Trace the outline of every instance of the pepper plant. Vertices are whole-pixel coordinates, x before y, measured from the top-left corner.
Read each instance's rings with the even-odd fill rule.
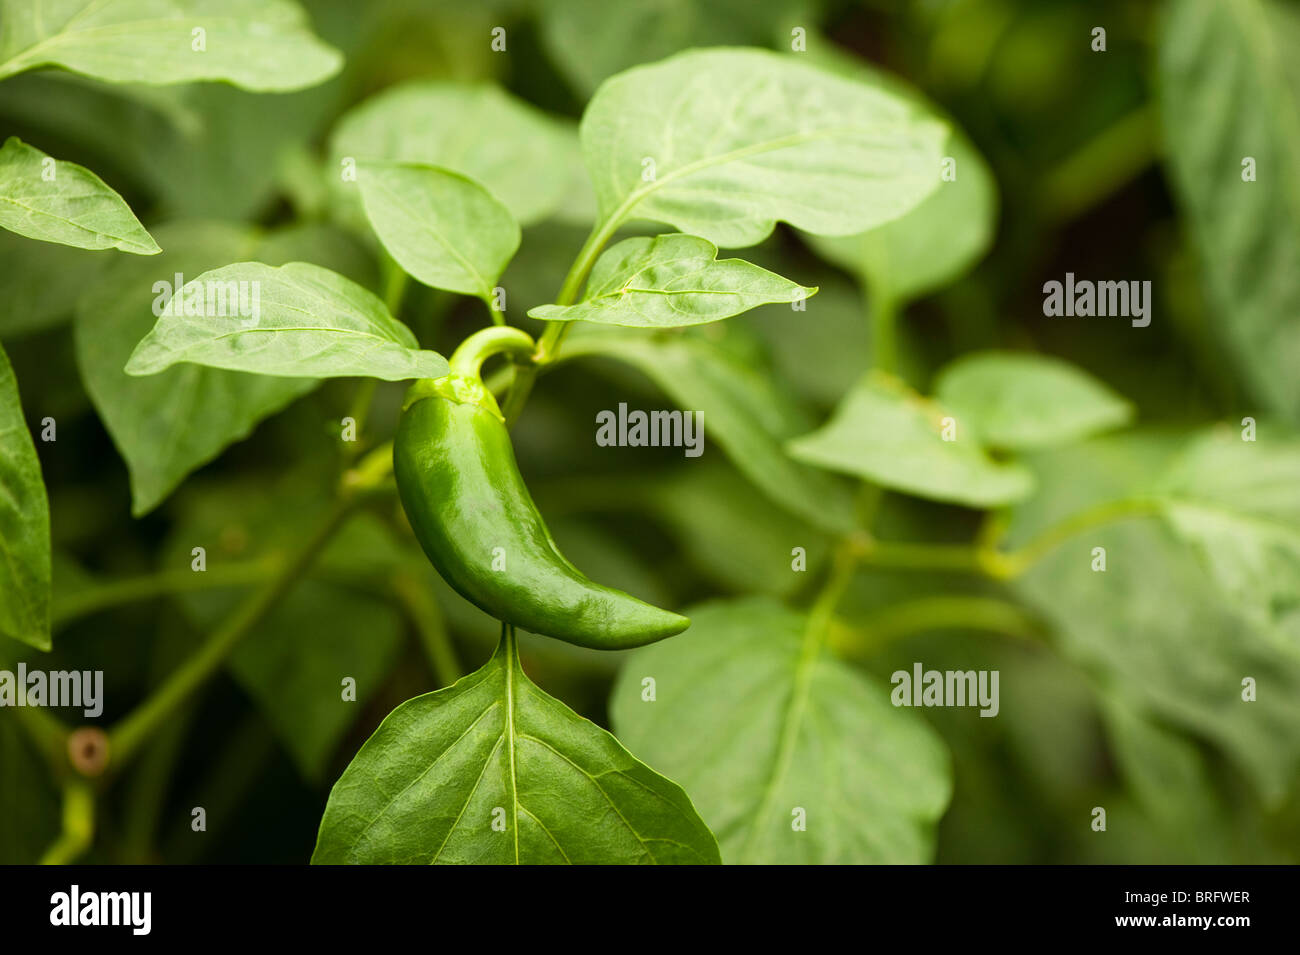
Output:
[[[1300,164],[1285,131],[1232,118],[1288,99],[1284,61],[1251,52],[1292,21],[1290,8],[1264,0],[1173,0],[1160,24],[1160,109],[1168,128],[1170,176],[1205,263],[1208,306],[1227,316],[1224,344],[1250,397],[1240,424],[1138,430],[1136,403],[1080,365],[1029,347],[974,347],[931,363],[908,306],[960,284],[992,246],[1000,201],[993,171],[968,133],[917,89],[850,54],[775,2],[756,23],[697,10],[698,43],[650,30],[642,47],[573,55],[582,3],[540,3],[540,42],[584,104],[576,124],[482,78],[390,78],[323,41],[296,3],[112,0],[58,5],[0,2],[0,104],[40,131],[28,102],[94,104],[162,135],[135,175],[100,176],[39,141],[9,135],[0,151],[0,223],[6,230],[0,341],[64,335],[73,372],[129,476],[130,513],[156,555],[125,554],[135,573],[87,571],[76,493],[49,480],[76,471],[66,411],[19,400],[18,381],[59,371],[0,358],[0,668],[105,670],[109,721],[67,721],[27,695],[0,711],[0,859],[152,859],[187,741],[205,740],[203,692],[216,682],[254,704],[172,839],[184,858],[226,802],[223,785],[270,737],[322,799],[313,863],[913,863],[934,859],[938,823],[986,747],[979,715],[1012,721],[1015,744],[1047,758],[1035,705],[1063,708],[1062,739],[1098,724],[1122,776],[1117,816],[1184,791],[1174,826],[1214,827],[1228,812],[1211,793],[1210,768],[1225,760],[1260,804],[1282,807],[1293,792],[1300,752],[1295,608],[1300,591],[1300,447],[1285,357],[1294,357],[1294,222],[1278,178]],[[639,396],[702,416],[706,453],[675,467],[586,474],[589,417],[565,380],[625,404]],[[973,658],[998,664],[1007,698],[986,712],[922,713],[897,677],[946,659],[966,672]],[[267,147],[242,168],[213,170],[224,96],[295,92],[300,107],[262,114]],[[1110,133],[1052,180],[1057,210],[1116,179],[1094,157],[1134,139]],[[1268,162],[1247,191],[1225,129],[1207,136],[1192,117],[1214,102]],[[223,471],[250,432],[276,428],[271,461]],[[510,30],[469,17],[456,26],[493,54],[511,55]],[[144,225],[111,180],[155,195],[171,220]],[[108,648],[61,642],[103,618],[131,620]],[[1099,796],[1085,787],[1069,809],[1081,833],[1095,832]],[[1207,58],[1241,73],[1227,99],[1208,88]],[[966,285],[957,319],[988,312],[989,289]],[[136,640],[143,604],[163,639]],[[344,5],[314,5],[346,37]],[[582,688],[594,673],[608,711]],[[120,469],[104,441],[96,468]]]

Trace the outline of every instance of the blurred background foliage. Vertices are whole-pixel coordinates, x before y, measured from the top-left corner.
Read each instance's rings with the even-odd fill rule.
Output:
[[[926,393],[938,368],[967,351],[1003,347],[1065,357],[1136,405],[1138,430],[1031,458],[1041,491],[1012,515],[1012,541],[1158,472],[1188,434],[1210,422],[1261,413],[1259,391],[1214,333],[1216,291],[1189,223],[1215,211],[1183,207],[1163,155],[1158,48],[1167,10],[1142,0],[497,0],[473,4],[408,0],[304,0],[317,32],[348,57],[342,74],[302,93],[257,96],[220,84],[124,89],[47,71],[0,83],[2,129],[96,171],[125,198],[166,249],[185,249],[187,276],[231,260],[228,248],[254,248],[265,262],[308,258],[383,292],[390,267],[332,190],[352,108],[396,84],[419,79],[486,80],[571,123],[602,78],[694,45],[739,44],[788,49],[793,26],[807,29],[809,56],[925,97],[961,128],[952,148],[975,181],[948,225],[966,230],[957,262],[928,259],[926,234],[881,236],[875,250],[806,239],[783,227],[748,257],[820,291],[802,315],[774,305],[692,334],[759,370],[786,402],[793,435],[811,430],[873,361],[872,308],[898,308],[898,370]],[[1296,690],[1294,646],[1279,664],[1234,614],[1214,603],[1187,546],[1147,523],[1109,527],[1097,539],[1126,559],[1121,598],[1102,599],[1055,554],[1011,587],[1033,624],[1014,636],[947,623],[889,626],[888,609],[921,597],[1006,595],[1008,588],[963,575],[860,570],[838,614],[854,661],[881,679],[922,659],[929,668],[1001,670],[1001,716],[980,720],[971,709],[923,710],[953,756],[954,791],[936,837],[938,862],[1296,862],[1300,818],[1295,785],[1300,732],[1292,699],[1263,731],[1196,698],[1208,669],[1276,678],[1274,693]],[[0,234],[0,334],[15,366],[29,422],[57,418],[58,445],[37,444],[50,493],[55,551],[56,650],[48,657],[5,643],[0,662],[106,671],[107,721],[119,718],[229,611],[249,583],[91,612],[97,582],[187,567],[194,542],[207,542],[210,560],[274,561],[317,513],[341,462],[336,423],[351,407],[353,381],[265,396],[266,407],[283,407],[178,487],[133,499],[122,457],[92,404],[96,382],[78,373],[78,350],[126,349],[149,328],[139,277],[156,266]],[[481,665],[498,635],[494,622],[450,592],[414,547],[395,502],[350,524],[310,576],[242,646],[221,677],[177,717],[105,800],[92,861],[302,862],[309,856],[328,787],[385,714],[401,702]],[[789,540],[799,540],[820,568],[831,542],[802,515],[780,508],[712,446],[699,466],[684,467],[679,449],[596,448],[592,438],[597,410],[668,405],[661,384],[623,365],[584,359],[542,379],[514,435],[521,466],[566,555],[598,579],[670,607],[730,594],[807,598],[802,576],[789,573]],[[572,189],[530,221],[505,280],[510,320],[552,298],[591,221],[575,153]],[[58,832],[58,795],[9,714],[0,711],[0,862],[32,861]],[[1156,319],[1144,330],[1119,320],[1045,320],[1041,286],[1069,271],[1083,277],[1152,280]],[[543,688],[603,725],[620,658],[535,638],[524,644],[525,666]],[[877,529],[882,537],[963,542],[978,531],[978,512],[887,493]],[[411,284],[401,312],[424,346],[446,352],[483,322],[482,305]],[[531,153],[505,141],[499,159],[523,203],[558,184],[529,181]],[[371,419],[377,442],[393,432],[404,386],[380,382]],[[357,677],[360,703],[349,708],[319,702],[339,671]],[[458,660],[430,653],[428,635],[446,626]],[[492,27],[506,27],[509,53],[494,53],[487,42]],[[190,832],[190,807],[207,807],[207,835]],[[1109,835],[1089,829],[1093,806],[1108,808]],[[1106,53],[1091,50],[1093,27],[1106,27]],[[910,272],[889,254],[911,243]]]

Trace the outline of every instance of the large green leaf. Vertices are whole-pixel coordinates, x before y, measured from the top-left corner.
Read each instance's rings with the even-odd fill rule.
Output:
[[[291,0],[2,0],[0,13],[4,28],[0,43],[0,78],[40,66],[56,66],[115,83],[171,84],[207,80],[223,80],[250,90],[291,90],[314,85],[333,75],[342,65],[342,56],[311,33],[304,10]]]
[[[766,237],[779,219],[816,234],[851,235],[896,218],[915,206],[939,185],[941,148],[948,131],[942,123],[919,115],[909,103],[876,88],[843,79],[779,54],[747,49],[690,50],[656,64],[631,69],[605,82],[588,105],[580,130],[584,155],[603,221],[617,223],[633,218],[664,222],[728,248],[752,245]]]
[[[790,458],[781,443],[801,432],[807,423],[762,372],[703,338],[690,335],[659,335],[589,327],[566,343],[566,355],[605,355],[635,366],[685,410],[701,412],[707,442],[715,439],[745,476],[773,500],[823,530],[840,532],[853,525],[852,493],[836,480]]]
[[[385,248],[405,271],[428,286],[476,296],[489,303],[501,274],[520,244],[521,232],[508,208],[474,180],[445,169],[417,164],[366,162],[359,167],[358,176],[366,214]]]
[[[995,462],[980,445],[976,425],[955,421],[955,439],[944,440],[944,421],[949,412],[917,394],[897,380],[880,375],[868,375],[845,398],[828,423],[816,431],[789,442],[790,453],[799,460],[859,477],[904,493],[981,508],[998,506],[1026,496],[1034,486],[1030,474],[1017,465]]]
[[[412,331],[391,316],[379,297],[336,272],[309,263],[293,262],[276,268],[260,262],[241,262],[203,273],[176,292],[164,307],[156,325],[137,345],[125,366],[128,375],[151,376],[181,362],[272,376],[311,378],[365,376],[391,380],[444,376],[448,364],[440,354],[420,349]]]
[[[313,863],[481,863],[512,864],[677,863],[707,864],[719,862],[716,842],[681,789],[634,758],[613,737],[540,690],[524,675],[512,638],[505,637],[488,663],[451,687],[410,700],[393,711],[357,755],[332,790],[321,824]]]
[[[1239,371],[1259,400],[1294,424],[1300,423],[1300,324],[1293,319],[1300,311],[1300,119],[1300,12],[1294,4],[1275,0],[1172,0],[1161,36],[1159,77],[1168,166],[1177,193],[1190,218],[1210,298],[1219,318],[1211,326],[1222,337]],[[1243,161],[1255,161],[1257,181],[1243,181]]]
[[[1264,798],[1275,803],[1294,783],[1300,763],[1300,655],[1227,602],[1193,552],[1157,519],[1147,517],[1081,529],[1060,542],[1013,584],[1017,592],[1054,626],[1059,651],[1086,669],[1097,683],[1135,709],[1171,727],[1210,740],[1244,772]],[[1041,491],[1014,509],[1008,544],[1014,548],[1090,506],[1150,489],[1153,476],[1168,467],[1172,442],[1141,433],[1091,441],[1036,455],[1032,460]],[[1244,678],[1256,680],[1257,699],[1242,700]],[[1106,549],[1106,571],[1093,570],[1097,546]]]
[[[809,236],[810,243],[819,254],[860,278],[874,294],[896,302],[908,302],[938,289],[957,278],[984,255],[992,241],[997,209],[996,187],[991,170],[965,136],[954,130],[946,146],[956,176],[948,181],[938,176],[940,186],[909,213],[858,235],[844,238]]]
[[[259,251],[257,235],[233,226],[193,223],[159,229],[168,250],[155,259],[127,259],[116,263],[79,301],[75,327],[77,362],[88,393],[130,471],[134,514],[144,514],[157,505],[193,470],[213,459],[228,445],[247,436],[258,422],[316,386],[315,380],[248,375],[188,363],[155,376],[136,378],[122,370],[133,350],[154,324],[154,282],[171,284],[176,273],[191,277]]]
[[[493,85],[446,82],[416,81],[398,85],[371,98],[343,116],[332,139],[333,173],[338,176],[345,158],[425,164],[452,170],[475,180],[503,202],[520,224],[527,225],[547,217],[563,200],[569,188],[569,159],[575,148],[571,133],[559,122]]]
[[[546,320],[585,321],[624,326],[663,327],[694,325],[721,320],[764,304],[801,302],[816,293],[817,289],[804,287],[741,259],[717,260],[718,248],[706,239],[679,233],[659,236],[626,239],[603,253],[594,266],[581,303],[571,306],[544,305],[529,310],[530,317]]]
[[[809,236],[810,245],[822,256],[854,275],[870,289],[872,295],[898,303],[910,302],[953,281],[978,261],[992,243],[997,217],[997,186],[991,169],[961,130],[954,127],[946,144],[943,170],[936,169],[939,187],[906,215],[849,238]],[[881,89],[914,103],[918,110],[947,122],[936,106],[904,81],[838,49],[834,44],[819,37],[810,42],[809,56],[820,66],[844,76]]]
[[[11,136],[0,150],[0,227],[34,239],[87,249],[115,249],[150,256],[160,251],[158,245],[136,218],[122,198],[91,171],[70,162],[55,160],[38,150]]]
[[[736,593],[788,595],[807,585],[809,573],[816,573],[830,550],[830,536],[785,509],[772,509],[770,499],[735,473],[734,469],[720,462],[693,464],[668,475],[654,474],[647,477],[643,494],[633,498],[635,507],[641,503],[658,516],[677,539],[684,556],[704,578]],[[795,570],[795,548],[802,548],[804,572]]]
[[[693,607],[691,631],[680,637],[633,653],[623,668],[610,701],[614,725],[627,744],[680,781],[714,831],[727,863],[919,863],[931,859],[935,825],[951,793],[951,775],[943,742],[914,713],[893,707],[888,690],[831,656],[809,618],[767,597]],[[803,810],[807,830],[795,829],[796,810]],[[654,680],[654,701],[645,699],[646,679]]]
[[[1300,441],[1291,435],[1278,435],[1270,426],[1257,441],[1243,441],[1235,429],[1216,429],[1195,440],[1173,465],[1157,487],[1169,522],[1180,537],[1192,544],[1226,599],[1263,631],[1277,630],[1292,647],[1300,652]]]
[[[1130,423],[1134,413],[1132,405],[1076,366],[1049,356],[1007,352],[980,352],[964,355],[945,367],[937,376],[934,388],[936,400],[977,430],[979,439],[987,445],[1003,449],[1022,450],[1070,443]]]
[[[50,649],[50,609],[51,563],[49,508],[39,460],[23,414],[16,380],[6,353],[0,347],[0,636],[8,636],[41,649]]]

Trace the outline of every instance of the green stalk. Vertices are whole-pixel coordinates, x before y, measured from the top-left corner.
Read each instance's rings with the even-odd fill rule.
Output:
[[[450,686],[462,677],[464,673],[448,632],[445,619],[437,602],[431,595],[428,588],[412,575],[402,573],[393,578],[393,589],[413,622],[432,669],[441,686]]]
[[[176,708],[184,702],[220,668],[230,653],[292,588],[357,505],[357,497],[350,495],[335,503],[326,518],[273,579],[247,599],[209,638],[196,653],[174,670],[154,694],[109,731],[111,765],[115,767],[129,762],[152,733],[169,719]]]
[[[1016,604],[1001,599],[977,596],[934,595],[893,605],[867,618],[854,623],[852,635],[838,639],[835,650],[848,657],[860,659],[868,658],[890,642],[924,631],[950,629],[978,630],[1029,639],[1038,638],[1042,631],[1042,625],[1034,616]]]
[[[216,567],[202,573],[185,570],[171,570],[138,577],[121,579],[96,585],[59,600],[52,610],[52,627],[57,629],[79,618],[130,603],[170,594],[248,585],[264,580],[278,568],[278,561],[271,558],[239,564]]]
[[[40,859],[41,865],[64,865],[75,861],[89,848],[93,840],[95,823],[95,802],[93,790],[87,781],[73,778],[64,785],[63,794],[62,827],[61,834]]]

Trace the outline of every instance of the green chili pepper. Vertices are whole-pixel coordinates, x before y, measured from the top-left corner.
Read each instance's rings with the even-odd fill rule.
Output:
[[[500,352],[531,354],[534,341],[520,329],[496,327],[471,335],[451,358],[451,375],[419,382],[409,392],[394,444],[394,470],[402,504],[425,553],[444,579],[465,598],[500,620],[526,630],[597,649],[620,649],[643,645],[684,631],[690,620],[588,579],[559,552],[519,473],[504,417],[494,397],[481,380],[480,367],[487,356]]]

